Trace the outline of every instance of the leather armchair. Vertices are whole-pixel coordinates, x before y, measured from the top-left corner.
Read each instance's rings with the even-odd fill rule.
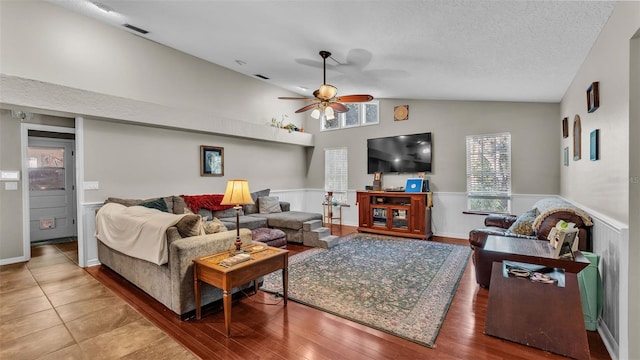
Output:
[[[508,232],[509,227],[516,221],[517,216],[513,215],[509,215],[491,214],[486,217],[484,223],[485,227],[471,230],[469,234],[469,238],[470,246],[473,251],[473,261],[475,269],[476,280],[479,285],[484,288],[489,288],[492,268],[492,263],[496,261],[510,260],[508,254],[496,254],[483,251],[484,243],[489,235],[493,235],[524,238],[536,240],[546,240],[550,231],[556,224],[559,220],[575,223],[579,230],[579,244],[578,249],[586,251],[591,251],[591,225],[585,225],[583,218],[569,211],[558,211],[546,217],[542,222],[535,235],[531,236],[520,235]]]

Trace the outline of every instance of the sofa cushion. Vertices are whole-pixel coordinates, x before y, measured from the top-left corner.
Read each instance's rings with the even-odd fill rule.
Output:
[[[183,216],[181,220],[176,223],[176,227],[178,231],[183,238],[201,235],[203,232],[203,223],[201,215],[192,214],[188,214]]]
[[[261,227],[267,227],[267,221],[265,218],[254,216],[259,214],[254,214],[249,216],[239,216],[240,228],[255,229]],[[222,223],[226,226],[228,230],[236,230],[236,220],[235,216],[227,218],[221,218]]]
[[[273,197],[268,196],[264,197],[258,197],[259,207],[259,213],[261,214],[278,213],[282,212],[280,206],[278,197]]]
[[[236,211],[233,207],[229,209],[223,210],[213,211],[212,216],[220,219],[223,218],[227,218],[234,217],[234,219],[236,215]],[[243,210],[241,208],[239,211],[239,216],[243,216],[244,214]]]
[[[521,235],[525,235],[530,236],[535,234],[533,227],[533,223],[539,214],[537,208],[533,208],[520,215],[513,224],[509,227],[508,232]]]
[[[251,217],[255,217],[266,218],[269,227],[282,229],[283,231],[288,232],[284,229],[301,230],[304,222],[312,220],[322,220],[322,214],[296,211],[287,211],[287,212],[263,214],[252,214]]]
[[[206,234],[211,234],[224,231],[228,231],[225,225],[219,219],[215,218],[212,218],[214,219],[210,221],[206,221],[203,226],[204,226],[204,230]]]
[[[259,211],[258,203],[259,201],[258,199],[261,197],[269,196],[270,192],[270,189],[259,190],[261,191],[252,192],[251,195],[252,199],[254,202],[254,204],[248,204],[244,206],[244,214],[248,215],[251,214],[258,213]]]
[[[178,196],[172,196],[173,206],[173,212],[174,214],[178,214],[193,213],[188,207],[186,203],[182,197]],[[185,209],[189,209],[189,212],[186,212]]]
[[[159,210],[163,212],[169,212],[169,210],[165,201],[163,198],[160,198],[145,202],[139,204],[139,206],[143,206],[145,207]]]

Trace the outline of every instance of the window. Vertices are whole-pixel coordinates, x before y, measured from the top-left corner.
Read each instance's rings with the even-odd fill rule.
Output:
[[[511,138],[510,132],[485,135],[472,135],[466,137],[467,174],[468,210],[472,212],[509,213],[511,196],[511,172],[510,168]]]
[[[347,175],[348,171],[348,156],[347,148],[335,148],[331,149],[325,149],[325,191],[333,191],[335,199],[340,202],[347,202],[347,193],[348,179]]]
[[[335,120],[326,120],[322,114],[321,118],[322,126],[321,131],[361,126],[379,124],[379,117],[378,112],[379,104],[376,100],[371,102],[363,103],[347,103],[343,104],[350,110],[344,113],[337,113]]]

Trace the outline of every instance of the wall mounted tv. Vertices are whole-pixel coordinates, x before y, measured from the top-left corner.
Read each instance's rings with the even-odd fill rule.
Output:
[[[422,133],[418,134],[406,135],[388,137],[368,139],[367,146],[368,174],[373,174],[377,172],[386,173],[402,173],[431,172],[432,166],[432,141],[431,133]]]

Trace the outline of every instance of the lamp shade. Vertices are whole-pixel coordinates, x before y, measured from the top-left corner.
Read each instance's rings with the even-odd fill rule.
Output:
[[[335,119],[335,116],[333,108],[329,106],[327,106],[324,111],[325,115],[325,117],[327,120],[331,120]]]
[[[254,204],[253,200],[250,193],[248,182],[247,180],[237,179],[228,180],[226,189],[222,200],[220,204],[223,205],[237,205]]]

